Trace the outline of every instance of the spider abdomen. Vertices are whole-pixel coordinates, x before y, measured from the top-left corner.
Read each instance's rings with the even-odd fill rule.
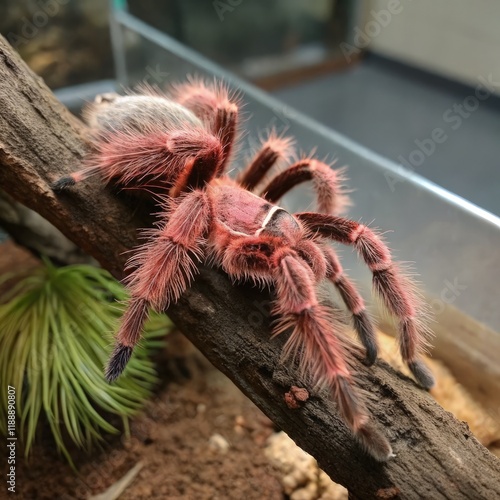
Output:
[[[97,134],[124,132],[135,130],[143,134],[149,130],[161,130],[165,131],[179,129],[196,128],[200,129],[204,128],[203,124],[190,110],[167,98],[153,95],[130,95],[122,96],[115,94],[106,94],[87,107],[84,113],[86,120]]]

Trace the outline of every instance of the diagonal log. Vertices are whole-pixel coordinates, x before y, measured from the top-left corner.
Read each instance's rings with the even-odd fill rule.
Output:
[[[168,312],[179,327],[192,342],[282,429],[288,433],[302,448],[312,454],[331,478],[347,487],[353,498],[376,498],[435,499],[500,498],[500,461],[486,450],[472,435],[467,426],[445,411],[410,380],[397,373],[381,360],[370,369],[357,362],[360,383],[370,394],[368,408],[391,441],[396,458],[384,464],[377,463],[361,450],[337,415],[334,405],[324,393],[314,394],[299,409],[289,409],[283,397],[292,385],[300,385],[300,379],[293,368],[279,365],[279,354],[283,339],[269,340],[269,297],[247,286],[234,287],[223,274],[215,270],[203,269],[195,283]],[[136,230],[151,222],[145,208],[115,195],[95,182],[84,183],[72,192],[56,197],[48,186],[50,182],[76,168],[85,152],[85,127],[60,104],[41,80],[33,74],[4,40],[0,38],[0,187],[12,197],[43,216],[115,276],[121,278],[126,257],[124,253],[137,243]]]

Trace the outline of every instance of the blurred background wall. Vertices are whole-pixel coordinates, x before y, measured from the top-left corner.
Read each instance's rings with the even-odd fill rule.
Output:
[[[401,12],[395,16],[393,22],[388,22],[372,40],[368,48],[375,53],[392,58],[404,63],[471,85],[476,85],[477,76],[500,71],[500,2],[496,0],[479,0],[475,1],[463,0],[400,0]],[[392,0],[374,0],[365,3],[364,15],[367,22],[374,18],[372,13],[387,9]],[[497,85],[497,92],[500,92],[500,85]]]

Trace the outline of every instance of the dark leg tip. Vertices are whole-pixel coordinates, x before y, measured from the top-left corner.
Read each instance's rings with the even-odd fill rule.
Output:
[[[63,191],[72,186],[75,185],[75,181],[73,177],[69,175],[68,176],[64,176],[59,179],[51,184],[51,189],[56,192],[60,192]]]
[[[107,382],[111,383],[115,381],[122,373],[131,357],[133,349],[132,347],[121,345],[123,344],[117,344],[112,353],[107,365],[105,372],[105,377]]]
[[[420,360],[416,360],[408,363],[408,367],[416,379],[422,387],[428,390],[434,387],[435,383],[434,377],[429,368]]]
[[[370,422],[368,422],[356,431],[355,435],[360,443],[364,448],[373,458],[379,462],[386,462],[395,456],[388,440],[384,434]]]
[[[365,311],[361,312],[361,313],[353,315],[354,326],[359,338],[366,350],[366,356],[365,363],[369,366],[374,364],[378,355],[378,348],[376,340],[375,331],[372,323]]]

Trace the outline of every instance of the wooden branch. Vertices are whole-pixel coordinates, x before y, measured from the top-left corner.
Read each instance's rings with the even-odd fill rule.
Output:
[[[283,398],[292,385],[302,385],[294,370],[279,364],[279,354],[283,339],[269,340],[269,297],[247,286],[233,287],[223,273],[204,269],[194,285],[168,313],[184,333],[207,357],[212,363],[231,378],[279,427],[285,431],[304,449],[316,457],[321,467],[335,480],[349,488],[352,498],[406,498],[459,499],[500,497],[500,461],[479,444],[465,424],[457,421],[411,381],[398,374],[381,361],[369,369],[358,363],[359,383],[370,392],[369,410],[390,439],[397,457],[385,464],[379,464],[362,452],[338,417],[333,404],[324,393],[312,395],[299,409],[289,409]],[[84,126],[59,104],[41,81],[33,75],[5,41],[0,40],[0,186],[14,198],[41,214],[118,278],[122,277],[125,251],[136,245],[136,228],[147,223],[147,214],[115,196],[96,181],[85,183],[70,193],[56,197],[49,188],[49,183],[68,171],[75,170],[85,150]]]
[[[85,263],[90,264],[96,261],[86,254],[75,244],[66,237],[56,228],[39,214],[13,199],[0,189],[0,227],[7,232],[13,241],[26,248],[37,257],[45,256],[62,265]]]

